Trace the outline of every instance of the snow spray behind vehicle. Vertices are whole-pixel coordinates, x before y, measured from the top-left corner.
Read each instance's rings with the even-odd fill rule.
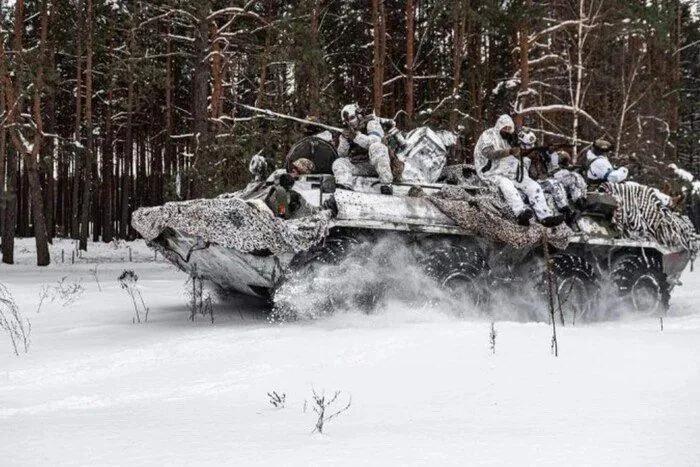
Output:
[[[372,314],[401,309],[416,315],[427,316],[438,314],[459,318],[488,319],[524,321],[547,319],[547,311],[534,283],[529,288],[530,292],[521,293],[510,299],[514,295],[498,291],[488,291],[488,299],[484,298],[486,294],[476,294],[459,289],[455,282],[444,282],[434,276],[425,266],[426,252],[399,235],[387,235],[377,240],[355,239],[344,247],[342,253],[317,257],[309,263],[294,269],[275,292],[270,320],[276,322],[319,319],[338,313],[357,313]],[[487,277],[484,286],[488,287]]]

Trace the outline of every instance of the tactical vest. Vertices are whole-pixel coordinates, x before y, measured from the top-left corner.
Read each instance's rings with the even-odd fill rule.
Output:
[[[362,147],[353,141],[349,141],[350,147],[348,153],[348,157],[354,161],[357,160],[369,160],[369,156],[368,149]]]
[[[353,141],[349,141],[349,146],[348,157],[354,161],[362,161],[369,160],[369,155],[368,148],[364,148],[359,145]],[[367,129],[367,122],[363,121],[359,128],[356,130],[359,132],[366,133]]]

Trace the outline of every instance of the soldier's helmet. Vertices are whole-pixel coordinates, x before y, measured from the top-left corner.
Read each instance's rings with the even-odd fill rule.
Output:
[[[519,131],[518,135],[518,139],[522,147],[527,148],[534,147],[537,139],[534,133],[528,129],[524,128]]]
[[[608,141],[604,139],[600,138],[595,140],[593,145],[594,149],[600,152],[607,152],[611,150],[612,148],[612,144]]]
[[[344,124],[354,127],[358,125],[361,118],[361,112],[357,104],[348,104],[343,107],[341,111],[341,119]]]
[[[315,164],[310,160],[306,158],[300,158],[292,162],[291,166],[292,172],[298,175],[305,175],[312,174],[315,170]]]
[[[306,136],[311,136],[322,131],[324,129],[316,124],[320,122],[319,118],[313,115],[309,115],[304,119],[311,123],[305,126],[304,132]]]

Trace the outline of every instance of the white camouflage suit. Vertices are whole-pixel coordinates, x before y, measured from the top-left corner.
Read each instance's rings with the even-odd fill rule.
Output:
[[[622,183],[627,177],[628,173],[628,169],[625,167],[614,168],[606,156],[596,154],[593,150],[588,149],[585,154],[588,167],[587,176],[588,180],[601,182],[606,181],[613,183]]]
[[[474,161],[478,176],[496,183],[504,198],[515,215],[519,216],[527,207],[520,192],[527,196],[529,204],[532,208],[538,220],[544,219],[552,216],[553,214],[547,203],[541,186],[529,177],[526,167],[522,171],[523,175],[522,180],[517,181],[518,169],[520,162],[517,157],[510,155],[506,157],[502,157],[512,146],[501,136],[500,131],[506,127],[516,128],[513,121],[509,115],[502,115],[497,121],[495,126],[484,131],[480,136],[475,146],[474,153]],[[490,168],[484,170],[491,162]]]
[[[541,183],[545,192],[551,195],[557,208],[561,209],[568,206],[570,200],[574,203],[585,198],[587,193],[587,185],[585,179],[578,173],[562,168],[559,164],[559,155],[555,152],[547,155],[546,166],[549,177]]]
[[[366,123],[367,134],[357,131],[352,141],[368,152],[369,160],[361,161],[351,161],[350,157],[351,142],[344,135],[340,135],[337,151],[340,157],[332,164],[332,170],[338,184],[351,187],[355,176],[378,176],[382,184],[391,184],[393,179],[388,148],[383,142],[384,132],[379,118],[373,118]]]

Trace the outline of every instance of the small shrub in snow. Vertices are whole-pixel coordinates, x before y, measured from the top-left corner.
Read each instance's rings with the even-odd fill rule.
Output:
[[[68,276],[64,276],[58,281],[56,286],[53,287],[53,296],[52,301],[57,300],[61,302],[62,306],[69,306],[79,299],[84,294],[85,290],[80,281],[72,281],[68,279]]]
[[[118,279],[121,287],[123,289],[128,293],[131,299],[134,310],[134,316],[132,319],[132,323],[141,323],[143,317],[143,322],[147,322],[149,309],[146,305],[137,284],[138,280],[138,275],[132,270],[124,270]]]
[[[269,403],[275,408],[284,408],[286,403],[286,393],[279,394],[275,391],[267,393],[269,399]]]
[[[554,274],[552,270],[552,263],[549,252],[549,245],[546,231],[545,229],[542,240],[544,255],[546,277],[548,305],[550,318],[552,327],[551,351],[555,357],[558,357],[558,344],[556,332],[555,305],[554,306],[555,294],[555,281]]]
[[[8,289],[2,284],[0,284],[0,329],[5,330],[10,339],[15,355],[19,355],[20,348],[27,354],[30,342],[31,326],[30,321],[22,316],[18,306]]]
[[[94,268],[90,269],[90,271],[97,285],[100,292],[102,291],[98,273],[98,264],[95,264]]]
[[[334,412],[331,408],[337,401],[342,391],[335,391],[332,397],[326,397],[325,392],[320,395],[318,395],[312,387],[313,403],[313,409],[317,416],[318,417],[313,432],[323,433],[324,425],[328,422],[349,409],[352,400],[349,396],[347,404]]]
[[[37,306],[36,313],[40,313],[42,307],[44,302],[48,299],[52,301],[53,299],[52,288],[47,285],[42,285],[40,290],[39,297],[39,302]]]
[[[197,315],[208,317],[213,325],[214,321],[213,304],[212,295],[204,290],[204,279],[197,274],[195,270],[186,283],[186,294],[188,298],[188,303],[190,310],[190,314],[189,319],[194,322]]]
[[[490,347],[492,354],[496,354],[496,342],[497,332],[495,328],[495,322],[491,321],[489,337]]]
[[[80,281],[72,281],[68,279],[68,276],[63,276],[54,286],[46,285],[42,285],[39,295],[39,301],[36,312],[39,313],[43,305],[47,300],[53,303],[57,301],[64,307],[71,305],[75,302],[85,293],[85,289]]]

